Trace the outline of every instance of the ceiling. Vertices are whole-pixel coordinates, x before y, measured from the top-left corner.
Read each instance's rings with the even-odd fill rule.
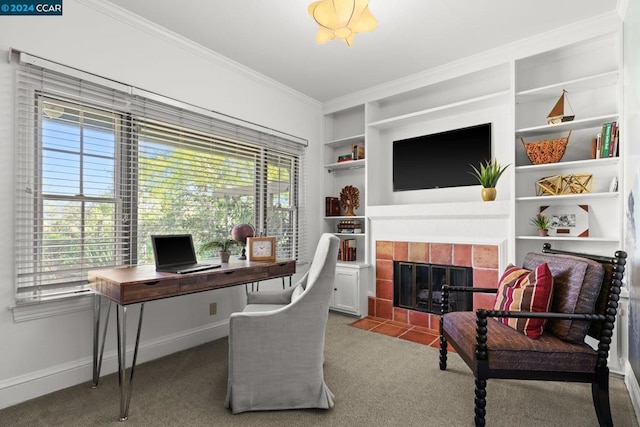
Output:
[[[503,0],[370,0],[369,8],[378,21],[378,27],[373,32],[357,34],[352,48],[337,39],[319,46],[315,41],[317,26],[306,10],[312,0],[190,0],[181,2],[173,0],[109,0],[114,4],[312,98],[322,102],[407,76],[472,55],[599,15],[616,11],[618,0],[545,0],[525,1]]]

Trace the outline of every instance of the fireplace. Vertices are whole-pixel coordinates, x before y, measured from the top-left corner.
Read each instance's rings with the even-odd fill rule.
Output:
[[[394,262],[412,263],[422,265],[431,265],[436,267],[470,268],[472,272],[467,271],[467,278],[472,281],[474,287],[495,288],[498,281],[499,245],[470,243],[419,242],[376,240],[375,295],[368,298],[368,315],[437,330],[440,322],[439,307],[433,307],[439,303],[438,289],[428,289],[430,300],[422,301],[417,309],[415,304],[404,303],[400,305],[394,304]],[[489,308],[493,306],[494,294],[474,293],[471,297],[472,310],[479,308]],[[455,301],[454,307],[458,309],[470,301]],[[433,312],[429,312],[429,303]],[[434,273],[440,273],[437,268]]]
[[[441,310],[442,285],[447,284],[454,286],[472,286],[473,271],[471,267],[410,262],[394,261],[393,306],[397,307],[429,313],[439,314]],[[449,300],[449,311],[456,311],[471,310],[473,306],[472,294],[462,294],[452,293]]]

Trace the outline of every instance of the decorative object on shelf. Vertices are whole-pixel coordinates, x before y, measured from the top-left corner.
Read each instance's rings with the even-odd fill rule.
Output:
[[[255,236],[255,230],[253,226],[249,224],[240,224],[233,227],[231,235],[233,239],[239,243],[242,247],[242,252],[238,259],[241,260],[246,260],[246,248],[247,238]]]
[[[555,175],[542,178],[536,182],[536,196],[557,195],[562,194],[563,188],[563,179],[562,175]]]
[[[566,101],[572,113],[573,111],[568,99],[568,93],[564,88],[561,95],[547,117],[547,123],[550,125],[557,124],[574,120],[575,115],[564,115],[564,105]]]
[[[569,131],[568,135],[564,137],[542,140],[529,142],[525,142],[522,137],[521,140],[527,155],[532,164],[541,164],[556,163],[560,161],[564,154],[572,131]]]
[[[494,188],[482,188],[481,191],[481,197],[483,201],[494,201],[496,198],[497,194],[497,190]]]
[[[579,175],[571,174],[569,175],[563,176],[563,193],[568,194],[576,194],[589,193],[591,192],[593,175],[589,174],[581,174]]]
[[[276,261],[276,241],[275,237],[247,237],[248,255],[248,259],[251,261]]]
[[[326,197],[325,200],[325,216],[329,217],[332,216],[340,216],[340,203],[338,198],[336,197]]]
[[[555,206],[540,206],[540,213],[546,216],[549,220],[549,236],[574,237],[589,237],[589,205],[557,205]]]
[[[473,171],[469,172],[476,178],[483,188],[481,192],[482,199],[485,201],[491,201],[495,200],[497,192],[495,188],[499,179],[510,164],[502,166],[494,159],[480,163],[479,168],[477,168],[471,164]]]
[[[319,28],[316,37],[317,43],[321,44],[336,38],[344,40],[348,46],[352,45],[356,34],[363,32],[368,32],[374,30],[377,25],[377,20],[371,13],[368,8],[369,0],[322,0],[311,3],[308,8],[309,13],[318,24]]]
[[[568,175],[555,175],[542,178],[536,182],[536,196],[555,196],[565,194],[577,194],[590,193],[591,191],[593,175],[587,174],[572,174]]]
[[[222,263],[229,263],[230,253],[229,249],[234,245],[238,243],[235,239],[220,239],[218,240],[214,240],[204,243],[201,248],[201,251],[205,251],[217,248],[220,249],[218,253]]]
[[[349,185],[344,187],[341,191],[340,196],[340,204],[345,210],[345,216],[355,216],[355,210],[360,206],[359,195],[359,189],[353,186]]]
[[[615,176],[611,179],[609,187],[609,192],[616,192],[618,189],[618,180],[617,176]]]
[[[542,213],[538,213],[537,215],[530,220],[531,224],[535,226],[537,230],[539,236],[548,236],[548,234],[550,223],[549,218]]]

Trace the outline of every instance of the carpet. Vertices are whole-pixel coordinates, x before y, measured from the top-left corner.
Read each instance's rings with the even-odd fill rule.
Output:
[[[349,326],[354,318],[331,313],[327,325],[325,356],[325,381],[335,395],[335,407],[330,410],[309,410],[254,412],[233,415],[224,408],[227,376],[227,338],[221,339],[140,365],[136,369],[129,418],[125,423],[118,422],[119,396],[117,378],[114,374],[103,377],[99,389],[91,389],[89,382],[58,391],[0,411],[0,426],[238,426],[249,427],[352,426],[382,427],[397,426],[473,426],[473,376],[456,354],[450,354],[448,371],[440,371],[438,367],[438,350],[431,347]],[[585,427],[598,425],[592,403],[589,385],[543,382],[490,380],[487,389],[487,426],[576,426]],[[638,427],[630,399],[622,379],[611,378],[611,400],[614,422],[617,427]]]

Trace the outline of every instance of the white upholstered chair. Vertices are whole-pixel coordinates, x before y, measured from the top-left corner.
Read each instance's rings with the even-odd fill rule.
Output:
[[[245,311],[234,313],[230,316],[228,385],[225,406],[235,413],[248,411],[311,408],[333,408],[333,395],[324,381],[323,370],[325,332],[330,300],[333,289],[339,242],[337,237],[327,233],[321,236],[310,268],[303,278],[293,286],[283,291],[248,293]]]

